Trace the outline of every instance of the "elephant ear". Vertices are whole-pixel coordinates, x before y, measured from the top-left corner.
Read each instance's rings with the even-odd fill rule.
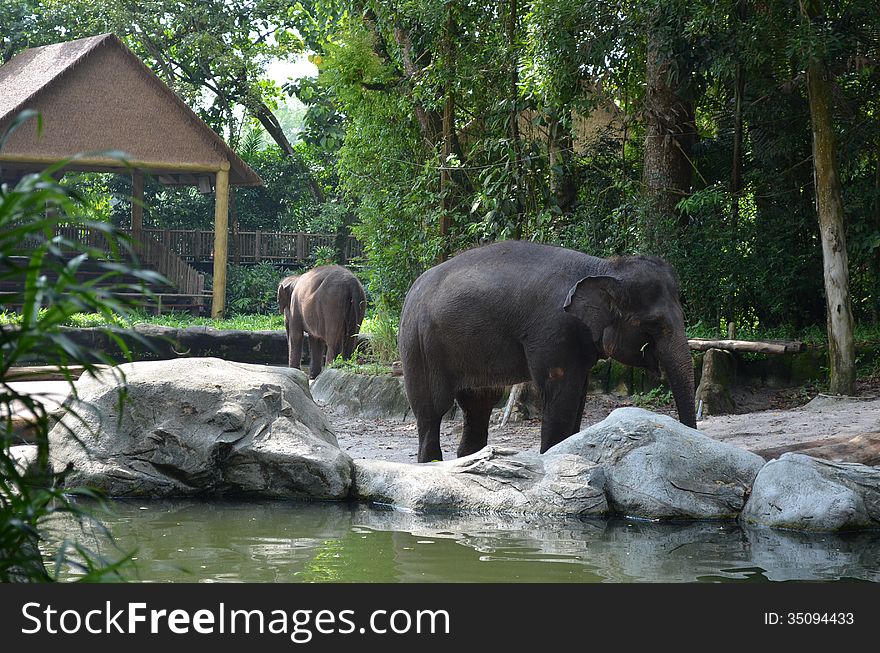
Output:
[[[602,275],[583,277],[570,289],[562,308],[577,317],[587,325],[597,345],[601,345],[604,331],[614,320],[620,312],[620,302],[623,288],[621,282],[612,276]]]

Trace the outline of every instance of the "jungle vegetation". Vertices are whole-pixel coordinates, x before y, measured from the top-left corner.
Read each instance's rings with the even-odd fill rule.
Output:
[[[360,263],[371,297],[393,315],[410,284],[426,268],[464,248],[497,239],[519,238],[559,244],[602,256],[639,252],[663,255],[677,267],[690,326],[724,333],[729,322],[746,329],[808,329],[831,321],[832,390],[852,391],[852,324],[876,324],[880,316],[880,14],[871,0],[661,0],[301,0],[203,0],[185,4],[164,0],[20,0],[0,6],[0,55],[4,60],[25,47],[109,31],[115,32],[216,129],[269,181],[267,188],[241,190],[236,198],[237,220],[254,228],[317,228],[355,234],[365,244],[366,260]],[[157,189],[153,221],[170,225],[211,221],[198,196]],[[304,54],[318,67],[318,75],[278,84],[267,77],[268,62]],[[281,129],[283,106],[294,96],[305,108],[296,140]],[[128,209],[122,200],[104,209],[111,218],[124,219]]]

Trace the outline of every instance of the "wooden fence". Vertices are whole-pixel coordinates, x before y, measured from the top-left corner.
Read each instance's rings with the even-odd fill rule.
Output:
[[[230,262],[255,263],[265,261],[273,263],[301,264],[310,262],[317,247],[335,248],[335,235],[300,232],[265,232],[243,231],[235,236],[230,232],[228,257]],[[142,229],[144,243],[151,239],[186,261],[205,262],[213,260],[214,231],[208,230]],[[70,240],[83,243],[99,249],[107,249],[102,231],[81,227],[61,227],[56,232]],[[348,237],[344,251],[346,260],[362,256],[363,250],[361,243],[353,237]],[[130,230],[120,229],[124,233],[131,234]]]
[[[143,230],[140,237],[132,240],[132,248],[141,261],[167,279],[177,292],[169,294],[162,291],[158,292],[188,303],[193,303],[197,306],[201,306],[206,298],[204,287],[204,275],[200,273],[174,251],[156,239],[152,233]],[[103,231],[81,226],[61,226],[56,229],[56,234],[70,241],[82,243],[97,250],[110,251]],[[129,234],[131,230],[121,230]]]
[[[266,262],[295,264],[309,262],[317,247],[335,248],[335,235],[300,232],[276,232],[242,231],[236,235],[229,233],[229,262],[253,263]],[[144,229],[143,232],[150,235],[185,260],[194,261],[212,261],[213,253],[214,232],[210,230],[174,230]],[[345,256],[346,260],[364,255],[362,245],[353,237],[348,237],[345,247]]]

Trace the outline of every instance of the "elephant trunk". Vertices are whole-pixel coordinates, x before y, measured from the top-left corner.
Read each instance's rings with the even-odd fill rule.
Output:
[[[660,353],[660,361],[672,391],[680,422],[689,427],[696,428],[695,396],[693,362],[686,336],[682,334],[674,338]]]

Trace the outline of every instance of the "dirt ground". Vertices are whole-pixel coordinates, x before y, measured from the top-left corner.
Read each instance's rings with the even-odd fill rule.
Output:
[[[817,388],[769,389],[739,389],[734,393],[738,414],[710,417],[698,421],[698,429],[710,437],[752,450],[758,451],[802,443],[880,432],[880,378],[861,383],[858,398],[838,400],[820,395]],[[323,405],[337,436],[341,448],[355,458],[374,458],[400,462],[415,462],[418,448],[418,433],[413,419],[362,419],[341,415],[330,406]],[[496,411],[489,433],[489,444],[504,446],[527,451],[538,451],[540,442],[540,420],[527,420],[509,423],[502,428],[496,423],[501,411]],[[616,408],[633,405],[631,398],[609,395],[591,395],[588,399],[582,424],[583,429],[602,420]],[[461,431],[461,420],[443,422],[441,429],[441,446],[445,459],[454,459]],[[671,405],[646,408],[676,417],[675,407]]]

